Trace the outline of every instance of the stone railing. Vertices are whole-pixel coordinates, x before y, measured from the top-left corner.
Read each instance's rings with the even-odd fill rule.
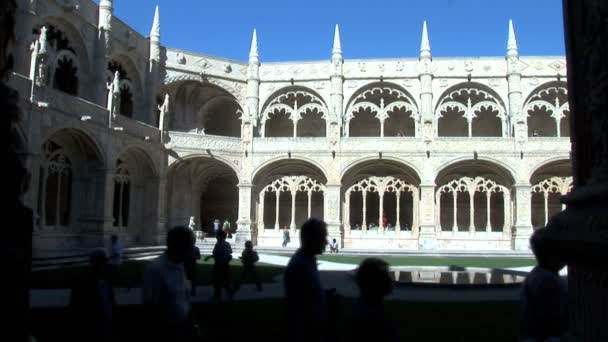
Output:
[[[172,149],[191,150],[209,150],[214,151],[237,152],[242,151],[241,142],[241,138],[198,134],[194,133],[190,133],[170,131],[169,134],[169,144]]]
[[[160,141],[160,131],[158,128],[144,123],[121,115],[117,115],[113,123],[113,127],[117,127],[121,128],[123,132],[143,139],[147,141],[159,143]]]
[[[28,99],[31,94],[31,87],[32,83],[30,79],[22,75],[13,72],[9,79],[9,85],[18,92],[21,98]]]
[[[274,137],[270,138],[255,138],[252,144],[252,148],[254,152],[283,152],[287,153],[292,152],[313,152],[330,151],[331,149],[328,143],[327,138],[323,137],[316,138],[304,137],[299,138],[283,137]]]
[[[49,108],[63,113],[68,116],[72,116],[81,119],[84,117],[89,117],[92,122],[106,126],[108,125],[109,113],[106,108],[90,102],[78,97],[73,96],[50,87],[35,87],[36,101],[48,103]]]

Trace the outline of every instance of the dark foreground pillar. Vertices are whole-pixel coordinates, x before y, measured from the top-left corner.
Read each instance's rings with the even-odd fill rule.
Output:
[[[569,333],[571,341],[608,341],[608,0],[563,0],[564,11],[568,73],[568,85],[571,114],[571,131],[574,189],[569,195],[564,196],[563,202],[567,204],[567,209],[553,217],[548,224],[551,244],[567,263],[569,271]]]

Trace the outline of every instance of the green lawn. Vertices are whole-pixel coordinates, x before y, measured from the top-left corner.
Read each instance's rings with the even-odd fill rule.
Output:
[[[472,267],[495,268],[506,268],[513,267],[532,266],[536,265],[536,261],[531,258],[522,258],[472,257],[443,257],[421,256],[373,256],[383,259],[392,266],[449,266]],[[353,256],[324,254],[317,259],[331,262],[351,264],[358,264],[367,256]]]
[[[400,336],[401,341],[490,341],[497,342],[518,341],[518,304],[514,302],[454,303],[426,303],[394,301],[387,303],[387,309]],[[194,310],[203,332],[206,341],[238,342],[249,341],[289,341],[291,334],[282,339],[281,329],[284,325],[283,305],[279,299],[229,302],[220,304],[214,303],[195,304]],[[66,309],[37,309],[32,311],[32,332],[39,342],[56,341],[65,341],[66,334],[70,332],[71,322]],[[141,306],[120,306],[115,317],[116,331],[119,336],[119,341],[146,341],[146,334],[150,329]],[[342,307],[342,320],[339,331],[344,332],[348,329],[345,319],[351,311],[352,301],[344,300]]]
[[[67,267],[63,268],[31,272],[31,288],[43,289],[64,288],[70,288],[83,273],[87,269],[84,267]],[[148,261],[130,261],[124,263],[120,269],[120,283],[116,286],[140,287],[144,270]],[[273,278],[282,272],[284,268],[271,265],[263,264],[257,264],[257,274],[261,282],[272,282]],[[211,278],[212,260],[205,262],[201,261],[198,266],[197,273],[197,285],[211,285]],[[240,260],[233,260],[231,264],[231,272],[232,278],[236,280],[240,275],[242,268]]]

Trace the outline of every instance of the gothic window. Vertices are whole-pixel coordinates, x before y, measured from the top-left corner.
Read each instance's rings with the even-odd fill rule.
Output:
[[[40,219],[40,225],[50,227],[68,226],[70,222],[72,179],[72,165],[71,161],[60,146],[52,142],[46,142],[43,148],[45,158],[41,168],[40,179],[39,210],[38,214]]]
[[[260,135],[263,137],[326,137],[326,120],[328,111],[324,103],[320,97],[305,89],[297,89],[291,88],[270,99],[271,100],[262,112]]]
[[[412,97],[398,86],[383,83],[369,86],[354,97],[346,112],[346,128],[348,136],[376,136],[385,137],[408,136],[413,137],[417,135],[419,116],[418,110]]]
[[[46,29],[46,55],[45,59],[39,62],[50,65],[50,69],[44,77],[51,77],[52,83],[52,87],[63,92],[76,96],[78,95],[79,83],[79,76],[78,78],[79,67],[75,49],[73,48],[64,32],[51,25],[45,25]],[[33,34],[40,35],[42,31],[42,26],[33,29]]]
[[[456,90],[450,91],[441,98],[435,112],[435,118],[437,125],[437,135],[441,137],[495,137],[508,136],[508,125],[506,122],[506,112],[502,103],[496,95],[488,91],[482,89],[474,84],[458,86]]]
[[[78,90],[79,82],[77,74],[78,69],[76,65],[75,56],[71,55],[71,53],[63,53],[58,57],[54,72],[53,83],[54,88],[74,96],[78,96]]]
[[[569,108],[567,88],[565,83],[561,82],[556,82],[542,86],[530,96],[524,107],[524,111],[527,115],[528,129],[528,135],[531,137],[566,137],[570,135],[569,122],[569,118],[570,112]]]
[[[127,227],[129,223],[131,189],[131,178],[126,164],[121,160],[119,159],[116,174],[114,180],[114,193],[113,210],[114,226],[119,227]]]

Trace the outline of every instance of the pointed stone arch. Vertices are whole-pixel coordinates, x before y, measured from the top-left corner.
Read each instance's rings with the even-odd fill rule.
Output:
[[[398,85],[390,82],[377,82],[366,85],[354,93],[347,103],[344,121],[345,136],[419,136],[419,110],[416,102],[409,92]]]
[[[169,93],[171,97],[170,124],[170,130],[210,135],[241,137],[241,124],[242,108],[237,99],[227,90],[211,83],[202,83],[198,80],[191,80],[187,78],[183,80],[175,80],[164,88],[164,92]]]
[[[478,136],[485,137],[504,137],[509,136],[509,120],[504,102],[496,92],[485,85],[474,82],[465,82],[453,86],[448,89],[440,96],[435,109],[435,117],[436,136],[441,137],[445,136],[474,137]]]
[[[327,118],[329,114],[328,108],[324,100],[314,91],[308,88],[299,86],[290,86],[276,91],[270,96],[262,108],[260,119],[259,131],[261,137],[325,137],[327,130]]]
[[[568,99],[568,91],[566,82],[558,81],[543,84],[534,89],[528,96],[523,106],[523,111],[526,116],[528,124],[528,136],[533,137],[567,137],[570,133],[570,128],[569,119],[570,111]]]
[[[572,176],[572,168],[570,160],[562,158],[563,159],[555,159],[542,163],[534,168],[530,175],[531,193],[530,192],[531,202],[530,219],[534,228],[542,227],[546,225],[550,217],[565,209],[565,205],[561,203],[561,196],[565,195],[571,191],[573,183]]]

